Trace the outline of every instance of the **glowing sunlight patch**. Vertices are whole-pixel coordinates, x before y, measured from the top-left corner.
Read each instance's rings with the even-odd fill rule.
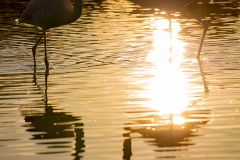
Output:
[[[178,125],[183,124],[185,123],[185,119],[183,117],[179,116],[174,116],[173,119],[173,123]]]
[[[182,54],[184,51],[184,49],[185,43],[179,40],[179,36],[178,33],[181,29],[181,28],[178,22],[172,21],[171,26],[171,31],[169,28],[169,21],[165,19],[160,19],[162,20],[156,20],[154,25],[156,28],[156,29],[153,33],[154,38],[153,47],[154,45],[154,50],[149,54],[148,58],[152,58],[151,57],[156,55],[157,54],[158,59],[160,59],[168,57],[168,58],[178,56],[182,56]]]
[[[144,86],[143,92],[139,93],[138,97],[144,98],[148,98],[150,100],[142,102],[145,107],[149,107],[155,110],[158,110],[160,115],[171,114],[177,114],[181,113],[186,110],[189,105],[190,101],[187,95],[187,90],[188,88],[185,76],[184,75],[179,67],[182,57],[184,43],[178,39],[178,33],[180,29],[180,25],[176,22],[172,21],[172,33],[170,36],[169,29],[169,24],[168,20],[161,19],[155,22],[156,29],[153,33],[154,38],[153,47],[154,48],[149,54],[146,59],[146,61],[151,63],[152,67],[147,68],[144,72],[140,74],[146,74],[151,75],[151,77],[144,79]],[[178,116],[173,119],[174,123],[180,124],[184,123],[184,119]],[[139,75],[139,73],[139,72],[134,73]],[[142,83],[140,82],[136,82],[137,84]],[[174,56],[174,58],[170,58]]]

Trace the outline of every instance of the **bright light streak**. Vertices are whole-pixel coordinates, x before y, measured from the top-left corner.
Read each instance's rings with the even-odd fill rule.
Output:
[[[176,22],[172,22],[172,32],[170,35],[169,28],[169,24],[168,20],[157,20],[155,23],[156,29],[153,33],[154,38],[153,47],[154,48],[149,54],[146,59],[146,61],[152,63],[153,67],[149,68],[145,73],[152,75],[152,76],[148,78],[143,92],[137,96],[143,98],[149,98],[149,101],[145,101],[144,105],[153,109],[158,110],[160,115],[173,114],[175,115],[185,111],[188,106],[189,106],[190,100],[187,95],[187,90],[188,88],[185,76],[184,75],[179,67],[184,49],[184,43],[178,39],[178,33],[180,29],[180,25]],[[172,122],[176,124],[184,124],[184,119],[179,116],[173,116]],[[135,73],[139,75],[139,72]]]

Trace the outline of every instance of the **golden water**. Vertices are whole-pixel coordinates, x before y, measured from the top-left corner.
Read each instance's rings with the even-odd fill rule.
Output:
[[[32,26],[17,26],[15,22],[28,2],[10,2],[4,0],[0,20],[0,159],[44,159],[48,158],[63,159],[105,160],[128,159],[144,160],[155,159],[240,159],[240,140],[239,136],[240,122],[240,78],[239,65],[240,61],[239,28],[239,1],[215,1],[211,4],[205,3],[191,4],[187,7],[207,21],[210,26],[203,45],[200,61],[196,59],[202,28],[196,21],[187,15],[175,11],[172,17],[172,31],[170,35],[166,14],[157,10],[143,9],[127,0],[115,1],[111,0],[93,1],[84,1],[82,18],[73,24],[51,29],[47,34],[47,49],[50,65],[49,76],[45,74],[43,41],[37,49],[37,68],[35,74],[33,68],[32,47],[41,33],[39,29]]]

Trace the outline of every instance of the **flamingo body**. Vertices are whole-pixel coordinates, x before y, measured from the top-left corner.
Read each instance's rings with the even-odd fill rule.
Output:
[[[51,28],[58,27],[62,25],[70,24],[71,23],[75,21],[81,16],[82,12],[82,0],[74,0],[74,5],[72,8],[72,4],[70,0],[31,0],[28,4],[26,8],[18,20],[17,19],[18,23],[25,23],[34,25],[43,29],[43,33],[42,34],[32,49],[34,61],[34,67],[36,67],[36,59],[35,61],[36,48],[42,37],[44,34],[45,46],[45,59],[46,69],[48,68],[49,64],[47,59],[46,44],[46,30]]]
[[[18,21],[20,23],[25,23],[34,25],[39,27],[43,29],[48,29],[71,23],[77,20],[81,15],[82,10],[81,6],[82,0],[75,0],[73,4],[79,4],[79,6],[76,11],[73,8],[70,0],[31,0],[21,16]]]
[[[202,24],[204,29],[203,28],[203,32],[200,44],[199,46],[197,58],[199,59],[203,43],[206,33],[208,29],[208,24],[202,20],[196,15],[187,9],[185,6],[190,3],[198,1],[196,0],[129,0],[143,7],[148,8],[157,8],[162,10],[167,11],[167,14],[171,14],[171,11],[174,10],[179,9],[189,14],[190,15]],[[208,1],[212,2],[214,0],[199,0],[202,1]],[[170,27],[170,31],[171,29],[171,22],[170,17],[169,15]]]

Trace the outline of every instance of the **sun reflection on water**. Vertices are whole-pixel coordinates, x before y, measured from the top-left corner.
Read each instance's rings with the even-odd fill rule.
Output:
[[[154,38],[153,47],[154,49],[147,55],[146,61],[153,65],[151,68],[146,71],[147,74],[151,74],[153,76],[147,80],[147,84],[144,88],[144,91],[137,96],[150,98],[145,102],[144,106],[149,107],[155,110],[159,111],[159,115],[172,115],[171,123],[178,124],[184,124],[184,119],[179,114],[186,110],[190,103],[190,100],[187,95],[188,85],[185,77],[179,66],[182,59],[182,54],[184,51],[184,43],[178,39],[178,33],[181,29],[179,23],[173,21],[172,24],[171,34],[169,31],[169,21],[164,19],[155,21],[156,30],[153,33]]]
[[[125,129],[129,132],[130,138],[132,133],[139,133],[144,138],[151,138],[151,141],[147,141],[147,143],[153,144],[159,147],[188,146],[195,145],[189,139],[194,136],[197,136],[195,127],[198,125],[205,124],[210,121],[208,117],[210,110],[206,110],[197,108],[194,108],[195,101],[199,99],[192,95],[192,87],[196,87],[191,82],[183,71],[185,69],[180,66],[184,61],[183,55],[185,44],[179,38],[180,25],[176,22],[172,22],[172,30],[169,29],[169,22],[166,20],[156,20],[152,27],[157,28],[153,33],[153,48],[147,56],[143,67],[137,67],[130,76],[131,80],[128,81],[132,89],[137,89],[135,90],[130,90],[129,97],[134,99],[127,104],[137,103],[137,108],[130,108],[127,113],[131,121]],[[200,68],[200,74],[203,80],[205,80]],[[198,60],[198,65],[201,69],[201,64]]]
[[[156,20],[154,24],[153,24],[156,28],[156,29],[153,33],[154,39],[153,46],[154,48],[150,53],[147,58],[147,60],[152,58],[155,59],[165,61],[166,58],[171,58],[179,56],[182,56],[182,54],[184,51],[184,49],[185,43],[180,40],[179,39],[179,34],[178,34],[181,29],[180,25],[178,22],[174,21],[171,22],[171,30],[169,26],[169,21],[165,19],[160,19],[162,20]]]

